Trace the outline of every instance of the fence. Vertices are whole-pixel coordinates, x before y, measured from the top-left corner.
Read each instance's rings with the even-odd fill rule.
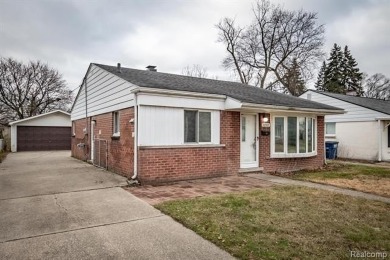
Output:
[[[108,144],[107,140],[101,139],[94,139],[94,143],[93,152],[94,153],[93,160],[93,164],[98,167],[100,167],[106,169],[108,168]]]

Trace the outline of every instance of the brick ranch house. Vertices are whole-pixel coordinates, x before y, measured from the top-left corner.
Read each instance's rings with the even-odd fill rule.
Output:
[[[240,172],[280,172],[319,168],[324,164],[324,115],[344,113],[342,109],[238,83],[177,75],[157,72],[154,66],[148,66],[148,70],[140,70],[92,63],[89,67],[71,110],[72,130],[72,156],[81,160],[91,161],[96,165],[127,177],[138,180],[142,183],[153,183],[228,175]]]

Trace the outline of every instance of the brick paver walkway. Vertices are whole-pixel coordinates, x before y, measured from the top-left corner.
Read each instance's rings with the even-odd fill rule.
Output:
[[[153,205],[170,200],[186,198],[191,198],[215,194],[245,191],[256,188],[266,188],[278,184],[267,181],[239,175],[240,176],[230,176],[214,178],[175,182],[164,185],[155,186],[149,185],[134,187],[130,187],[124,188],[139,198]]]

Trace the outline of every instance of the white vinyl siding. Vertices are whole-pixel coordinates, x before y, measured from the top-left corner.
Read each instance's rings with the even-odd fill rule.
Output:
[[[328,105],[340,108],[345,110],[346,112],[345,114],[333,115],[328,115],[324,118],[326,122],[347,122],[370,121],[375,121],[375,118],[382,117],[388,117],[389,115],[382,113],[360,106],[356,105],[331,97],[315,92],[309,91],[299,97],[307,99],[307,95],[311,94],[311,100],[317,102]]]
[[[128,82],[92,64],[87,76],[86,84],[83,84],[79,92],[72,110],[71,115],[72,120],[76,120],[85,117],[85,86],[87,86],[87,93],[88,97],[87,100],[88,116],[92,116],[131,107],[134,105],[134,98],[130,91],[134,86]]]
[[[184,141],[184,108],[161,107],[151,106],[140,106],[138,112],[139,117],[138,122],[138,130],[139,146],[152,146],[175,145],[182,145],[186,144]],[[220,144],[220,111],[211,111],[211,144]]]

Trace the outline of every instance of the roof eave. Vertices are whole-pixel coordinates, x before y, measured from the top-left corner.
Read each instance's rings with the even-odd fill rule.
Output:
[[[222,99],[226,99],[226,95],[213,94],[197,92],[183,91],[174,90],[157,88],[143,87],[136,87],[132,89],[131,88],[131,93],[140,93],[140,92],[144,93],[157,94],[170,95],[185,96],[198,97],[205,98]]]
[[[338,109],[335,110],[331,109],[321,109],[311,108],[293,107],[281,106],[269,105],[261,104],[247,103],[243,103],[242,105],[242,109],[257,109],[261,110],[265,112],[295,112],[310,113],[314,113],[324,115],[344,114],[346,110]]]
[[[11,122],[8,124],[11,126],[15,124],[20,123],[22,122],[31,120],[42,117],[52,114],[57,113],[61,113],[67,115],[67,116],[71,116],[70,113],[64,112],[66,111],[59,110],[55,110],[53,111],[38,115],[26,118]]]

